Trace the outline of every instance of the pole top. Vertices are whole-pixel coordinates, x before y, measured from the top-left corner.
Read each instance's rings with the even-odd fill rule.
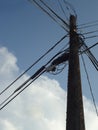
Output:
[[[71,33],[76,32],[77,32],[76,23],[76,18],[77,20],[76,16],[72,15],[70,15],[70,32],[73,32]]]

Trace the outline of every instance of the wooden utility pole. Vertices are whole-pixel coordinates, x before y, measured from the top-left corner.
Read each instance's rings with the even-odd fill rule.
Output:
[[[85,130],[84,116],[83,107],[82,95],[81,84],[80,70],[79,59],[78,51],[79,49],[79,37],[77,33],[76,22],[76,17],[72,15],[70,17],[70,49],[69,60],[69,64],[68,81],[68,88],[67,105],[67,117],[66,126],[66,130]]]

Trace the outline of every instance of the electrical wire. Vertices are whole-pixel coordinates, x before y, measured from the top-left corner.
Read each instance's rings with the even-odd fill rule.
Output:
[[[86,44],[84,42],[83,48],[87,50],[86,51],[85,53],[89,58],[96,69],[98,72],[98,62],[94,56],[91,52],[92,51],[88,50],[88,48]]]
[[[42,74],[47,70],[46,67],[50,62],[54,60],[57,56],[61,54],[61,53],[68,52],[69,48],[66,48],[68,49],[59,52],[50,59],[47,63],[48,64],[46,64],[43,66],[34,74],[20,86],[7,98],[0,104],[0,110],[1,110],[8,104],[16,97],[25,89],[33,82]],[[60,72],[65,68],[61,69],[60,69],[58,73]],[[82,51],[81,55],[83,53]]]
[[[60,74],[64,69],[67,66],[67,63],[65,62],[61,64],[58,65],[56,65],[55,71],[48,71],[48,73],[52,74],[52,75],[57,75],[57,74]],[[63,49],[67,47],[68,43],[58,52],[58,54],[61,54],[61,52],[64,54],[64,53],[69,53],[69,47],[67,49]],[[58,56],[58,55],[57,55]],[[55,59],[54,59],[55,60]],[[62,66],[63,65],[63,66]],[[61,66],[62,66],[62,67]]]
[[[36,5],[44,12],[56,22],[65,30],[66,30],[67,33],[69,31],[68,27],[69,28],[67,23],[58,15],[50,8],[47,4],[40,0],[40,2],[46,7],[42,7],[41,3],[40,5],[36,0],[29,0],[30,2],[34,2],[35,4]],[[66,28],[65,26],[66,24]]]
[[[61,3],[61,0],[58,0],[59,5],[67,21],[69,21],[64,9]]]
[[[93,33],[98,32],[98,30],[93,30],[95,31],[91,31],[81,34],[83,35],[87,35]]]
[[[68,1],[64,0],[63,0],[66,6],[67,10],[71,11],[69,10],[71,9],[74,14],[73,15],[75,15],[76,18],[77,16],[77,14],[74,8]],[[72,13],[70,13],[71,15],[72,15]],[[69,9],[69,7],[70,7],[70,8]]]
[[[59,0],[55,3],[52,3],[53,7],[52,6],[51,7],[49,3],[53,2],[51,1],[48,2],[44,0],[27,0],[30,1],[32,3],[34,3],[36,5],[44,12],[56,22],[65,30],[68,32],[69,32],[69,22],[68,17],[67,17],[64,9],[66,8],[70,15],[72,15],[72,14],[77,17],[76,11],[75,10],[72,5],[68,2],[64,0],[61,1]],[[60,9],[60,10],[57,14],[56,9],[57,8],[55,8],[58,2]],[[58,14],[62,14],[60,12],[61,10],[63,15],[64,13],[65,19],[64,19]]]
[[[97,25],[98,25],[98,23],[96,24],[88,25],[80,27],[78,27],[78,29],[82,29],[86,28],[93,27]]]
[[[7,106],[12,100],[15,99],[19,94],[23,92],[23,90],[24,90],[29,86],[40,76],[45,72],[45,70],[39,74],[39,75],[28,84],[22,89],[15,96],[13,92],[2,104],[3,106],[0,107],[0,110],[2,110],[5,106]],[[8,101],[6,102],[6,101]],[[13,96],[14,95],[14,96]],[[13,97],[12,97],[13,96]],[[12,97],[12,98],[11,97]],[[11,98],[11,99],[10,98]],[[10,99],[10,100],[9,99]],[[4,103],[5,103],[5,104]],[[3,104],[4,104],[4,105]]]
[[[56,66],[56,68],[55,72],[53,71],[48,72],[53,75],[57,75],[61,73],[65,68],[68,64],[65,62],[64,63]],[[60,66],[63,65],[62,67]],[[59,68],[60,67],[62,68]]]
[[[44,2],[41,0],[39,0],[43,3],[42,4],[46,6],[46,8],[50,10],[58,19],[62,21],[63,24],[64,22],[64,26],[65,24],[68,29],[69,27],[69,26],[65,20],[64,20],[55,12]]]
[[[91,95],[92,97],[93,103],[95,108],[96,114],[98,117],[98,112],[96,103],[95,98],[93,93],[92,88],[89,77],[86,66],[83,56],[81,54],[83,64],[84,66],[84,68],[86,75],[89,86]]]
[[[87,48],[82,51],[81,50],[81,54],[84,53],[89,50],[98,45],[98,42],[94,44],[93,45]]]
[[[41,0],[39,1],[43,2],[41,3],[47,7],[47,9],[48,9],[59,19],[67,26],[69,27],[67,23],[65,22],[67,21],[65,21],[55,12],[44,2]]]
[[[81,38],[81,34],[80,36],[77,37],[79,37],[79,41],[81,45],[83,50],[86,50],[85,53],[88,57],[98,72],[98,62],[94,55],[91,53],[90,49],[87,48],[89,47],[85,44],[83,35],[82,36],[83,38]],[[91,47],[94,47],[96,45],[98,44],[96,44]]]
[[[86,37],[84,38],[87,39],[98,37],[98,35],[95,35]]]
[[[38,59],[29,67],[21,74],[10,84],[3,90],[0,92],[0,96],[1,95],[8,89],[18,80],[27,72],[35,65],[43,58],[50,52],[58,45],[60,44],[60,42],[64,40],[68,35],[69,34],[65,35],[57,42],[56,43],[55,45],[54,45],[47,51]]]
[[[93,21],[82,24],[78,25],[79,26],[83,26],[91,24],[90,25],[97,23],[98,23],[98,20]]]
[[[40,5],[34,0],[33,1],[29,0],[28,1],[36,3],[34,4],[36,5],[44,12],[50,17],[58,24],[65,30],[65,27],[60,23],[55,19],[57,18],[55,18],[47,11]],[[66,31],[67,31],[67,30],[66,29]]]
[[[64,52],[62,51],[63,52],[59,52],[55,55],[43,66],[34,73],[36,74],[34,74],[21,85],[16,89],[15,90],[12,94],[7,97],[0,105],[0,110],[1,110],[8,104],[16,97],[25,89],[32,83],[40,76],[46,71],[47,71],[47,67],[46,66],[56,57],[60,54]],[[64,50],[66,51],[69,49]]]

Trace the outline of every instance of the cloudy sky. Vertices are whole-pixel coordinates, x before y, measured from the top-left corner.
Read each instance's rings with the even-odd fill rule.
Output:
[[[3,130],[28,130],[26,129],[33,130],[39,130],[37,129],[44,130],[60,130],[65,130],[66,125],[66,91],[63,90],[60,85],[58,81],[49,78],[45,76],[42,76],[37,80],[26,90],[21,94],[13,101],[3,109],[0,112],[0,129]],[[0,62],[0,84],[2,90],[3,86],[4,85],[8,85],[20,72],[21,71],[17,65],[17,58],[5,47],[1,47],[0,50],[0,58],[2,62]],[[84,98],[84,107],[85,115],[86,129],[93,130],[91,129],[97,130],[98,128],[98,118],[96,115],[95,111],[92,106],[94,106],[93,105],[90,100],[85,97]],[[0,97],[2,101],[10,92],[7,92],[6,95],[4,94]],[[24,82],[27,77],[28,79],[28,75],[25,75],[21,80],[21,82]],[[13,92],[12,90],[17,86],[13,86],[13,88],[11,88],[11,92]],[[15,85],[19,86],[19,82]]]
[[[19,0],[15,1],[11,0],[10,1],[4,0],[0,0],[0,92],[9,84],[41,55],[47,50],[65,34],[65,32],[59,25],[54,22],[41,11],[26,0]],[[67,79],[67,67],[60,75],[54,76],[46,74],[42,76],[31,85],[21,94],[13,101],[0,111],[0,130],[7,130],[37,130],[41,129],[42,130],[65,130],[66,126],[66,99],[67,91],[66,93]],[[84,71],[81,62],[82,72],[81,76],[83,88],[84,102],[85,121],[86,129],[93,130],[98,130],[98,118],[95,111],[90,94],[89,89]],[[78,23],[81,24],[86,23],[92,21],[98,20],[97,11],[98,13],[98,7],[97,9],[98,1],[96,0],[91,0],[88,7],[88,0],[83,1],[81,2],[77,0],[74,1],[70,0],[70,1],[74,6],[78,15]],[[33,73],[41,66],[46,63],[47,59],[51,57],[47,57],[28,73],[23,76],[12,88],[1,96],[0,97],[0,103],[10,94]],[[98,89],[97,84],[98,74],[95,69],[86,56],[85,57],[87,62],[87,66],[90,77],[91,82],[93,86],[94,95],[95,95],[96,102],[98,105],[98,93],[97,95]],[[92,45],[97,42],[97,38],[86,41],[88,45]],[[81,32],[84,33],[89,31],[93,31],[97,29],[97,25],[95,28],[91,28],[87,30],[85,29],[81,29]],[[98,60],[98,47],[92,49],[93,54],[94,54]],[[56,52],[59,50],[59,46],[55,51]],[[67,39],[63,42],[68,43]],[[53,52],[51,55],[55,54]]]

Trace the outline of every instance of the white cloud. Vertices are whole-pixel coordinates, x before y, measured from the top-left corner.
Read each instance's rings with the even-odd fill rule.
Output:
[[[42,76],[37,80],[28,88],[21,94],[12,102],[1,111],[0,112],[0,129],[3,130],[29,130],[55,130],[65,130],[66,120],[66,114],[65,116],[66,110],[66,92],[61,88],[59,84],[56,80],[52,80],[45,76]],[[4,48],[0,48],[0,61],[2,61],[2,63],[0,63],[0,72],[2,72],[0,76],[0,81],[2,78],[2,82],[6,80],[6,81],[10,82],[11,80],[12,79],[8,77],[10,73],[11,77],[15,77],[17,72],[18,73],[19,73],[19,69],[17,66],[16,62],[17,60],[14,55],[10,53],[7,49],[3,47]],[[98,120],[95,112],[92,108],[92,104],[91,101],[84,97],[85,111],[86,129],[93,130],[98,130],[98,125],[97,120]],[[27,77],[27,75],[25,75],[21,82],[23,82]],[[6,69],[3,69],[3,65],[8,68],[7,72],[6,73]],[[3,74],[3,78],[1,77]],[[19,85],[19,84],[20,83],[16,84]]]
[[[0,86],[2,86],[2,84],[6,85],[6,81],[8,84],[9,80],[13,80],[14,78],[17,74],[19,70],[16,63],[17,61],[16,57],[11,53],[9,52],[7,48],[3,47],[1,48],[0,49]]]
[[[85,110],[84,108],[85,112],[85,126],[90,130],[94,130],[92,129],[97,130],[98,130],[98,116],[97,116],[95,111],[94,106],[91,102],[92,101],[88,100],[85,96],[84,99],[84,104]],[[98,108],[97,107],[97,109],[98,109]]]
[[[1,122],[4,127],[4,130],[8,130],[6,129],[11,130],[17,130],[12,123],[7,120],[4,120]]]
[[[1,48],[0,49],[0,61],[1,59],[0,64],[0,74],[5,75],[5,73],[8,75],[12,72],[14,72],[14,75],[16,71],[17,73],[18,68],[16,64],[17,60],[15,56],[13,56],[13,54],[8,51],[7,48],[3,47]],[[5,71],[5,70],[6,70],[7,71]]]

